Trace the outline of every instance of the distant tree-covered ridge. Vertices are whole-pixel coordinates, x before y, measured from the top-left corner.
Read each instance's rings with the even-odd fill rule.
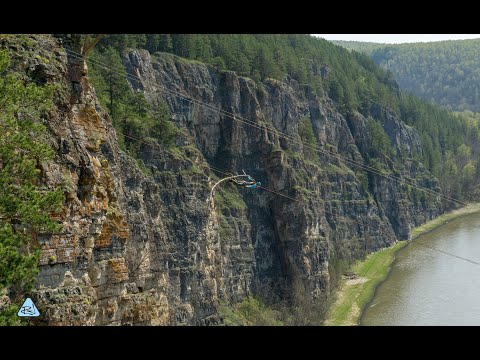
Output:
[[[410,91],[424,99],[439,104],[449,110],[454,110],[458,111],[469,110],[480,113],[480,39],[472,39],[470,40],[462,40],[391,45],[350,41],[335,41],[338,45],[370,55],[375,62],[384,68],[391,71],[402,89]]]

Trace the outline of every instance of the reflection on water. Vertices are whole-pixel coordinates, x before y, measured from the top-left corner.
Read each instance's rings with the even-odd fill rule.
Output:
[[[387,280],[379,286],[374,298],[361,319],[361,325],[480,325],[480,266],[422,246],[421,243],[476,261],[480,263],[480,214],[473,214],[455,220],[431,232],[420,237],[396,254],[396,261]]]

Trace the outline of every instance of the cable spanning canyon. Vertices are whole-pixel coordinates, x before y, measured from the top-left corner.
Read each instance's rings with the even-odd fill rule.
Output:
[[[26,159],[36,177],[31,188],[49,198],[30,207],[52,204],[44,213],[52,225],[35,228],[28,242],[33,270],[29,288],[12,284],[2,289],[12,310],[28,295],[42,315],[28,320],[36,325],[323,325],[337,302],[336,291],[353,263],[412,237],[412,230],[448,210],[468,204],[475,193],[475,178],[464,178],[469,193],[458,192],[451,181],[453,174],[438,166],[468,166],[477,153],[474,145],[453,160],[448,141],[456,141],[467,127],[459,127],[443,138],[444,153],[422,133],[431,120],[426,111],[401,92],[390,75],[365,58],[320,39],[297,35],[190,36],[185,43],[183,35],[150,37],[141,45],[140,37],[126,47],[122,45],[127,35],[94,36],[61,34],[0,37],[0,49],[10,63],[4,70],[14,86],[19,80],[44,96],[37,110],[26,100],[20,105],[10,96],[7,129],[21,129],[14,121],[30,120],[48,155],[36,162]],[[245,50],[236,63],[222,52],[226,47],[234,54],[239,46]],[[371,275],[386,258],[379,256],[369,264]],[[349,295],[339,312],[352,301],[362,297],[362,292]],[[272,46],[276,46],[277,63],[269,61]],[[449,117],[439,110],[435,122]],[[17,226],[12,216],[8,223],[15,232]],[[11,216],[0,206],[0,216]],[[25,137],[33,131],[25,128]]]

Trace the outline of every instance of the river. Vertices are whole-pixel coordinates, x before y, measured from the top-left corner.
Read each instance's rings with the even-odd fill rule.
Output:
[[[480,263],[480,214],[473,214],[452,220],[448,223],[430,232],[419,237],[396,254],[396,258],[388,278],[378,287],[374,297],[363,313],[360,325],[480,325],[480,266],[472,263],[422,246],[424,244]]]

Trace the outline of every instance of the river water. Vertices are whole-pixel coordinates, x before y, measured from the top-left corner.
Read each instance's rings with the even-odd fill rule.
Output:
[[[366,309],[360,321],[360,325],[480,325],[480,266],[464,260],[421,246],[424,244],[480,263],[480,214],[473,214],[455,219],[431,232],[419,237],[396,254],[396,260],[386,281],[379,286],[373,299]]]

